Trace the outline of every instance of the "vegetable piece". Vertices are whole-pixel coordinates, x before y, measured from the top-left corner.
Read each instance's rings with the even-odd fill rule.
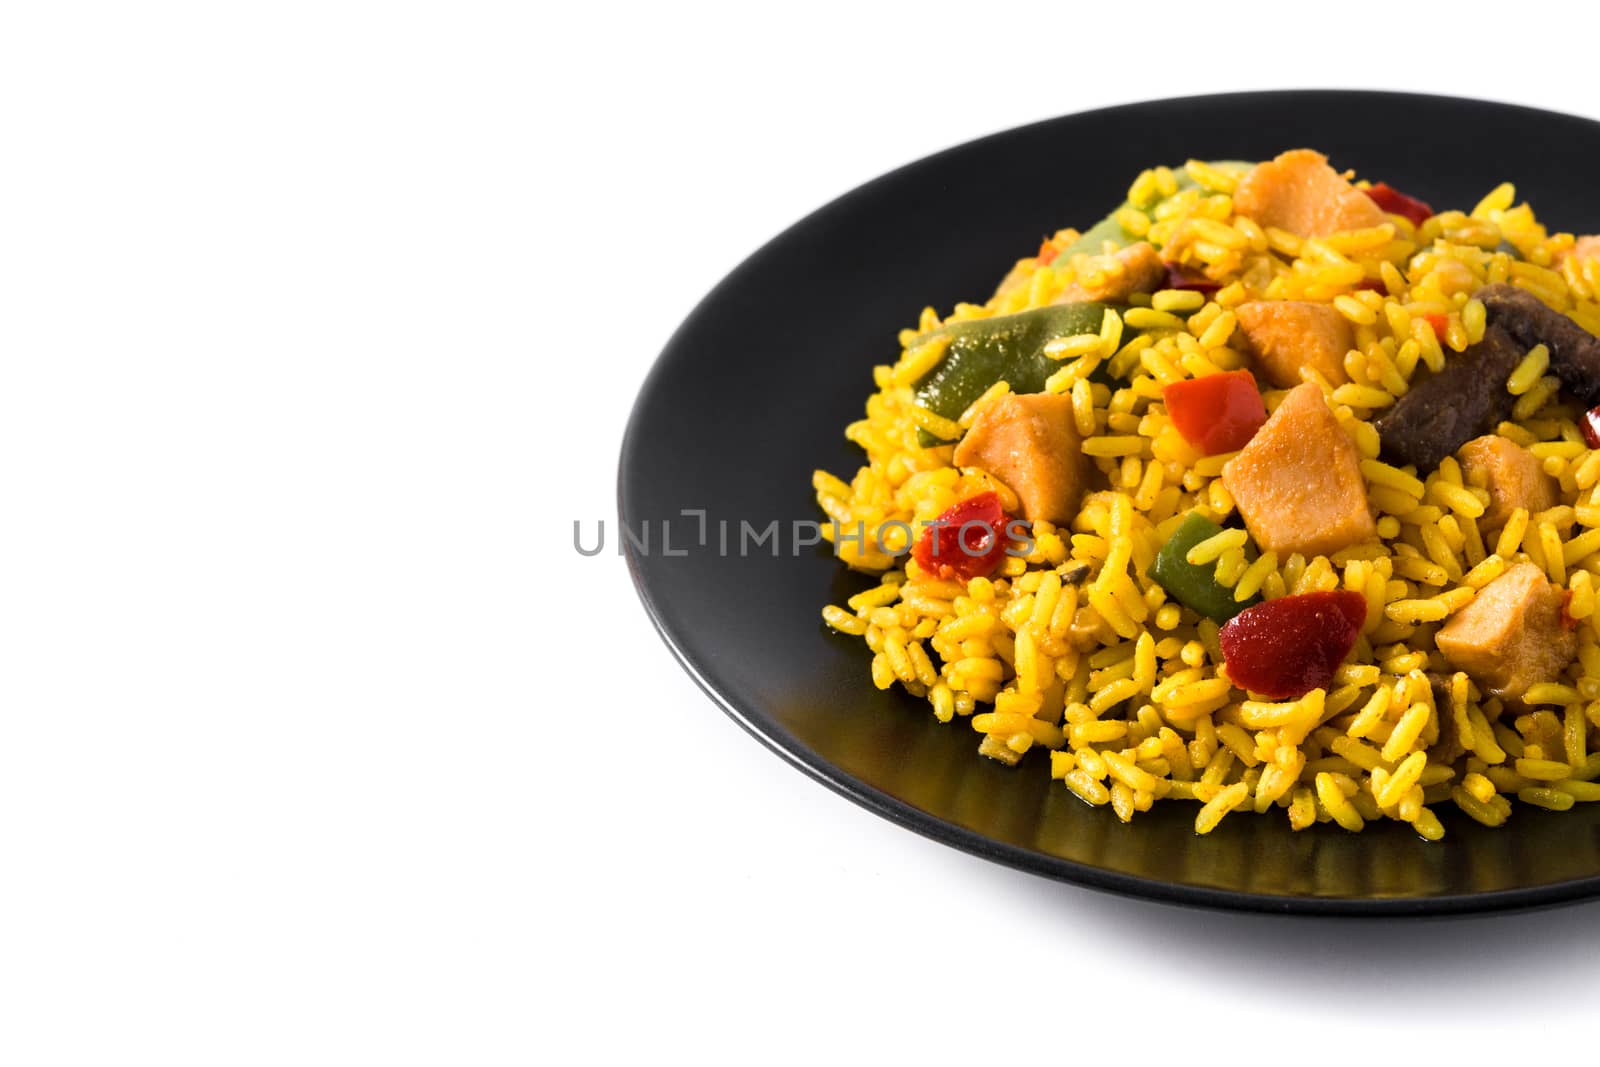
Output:
[[[1445,337],[1448,326],[1448,317],[1441,313],[1431,313],[1420,316],[1429,323],[1436,338],[1442,341]]]
[[[1592,449],[1600,449],[1600,405],[1589,410],[1580,418],[1580,429],[1588,446]]]
[[[1274,301],[1248,301],[1235,309],[1246,350],[1253,356],[1264,377],[1279,387],[1292,388],[1302,383],[1301,369],[1311,368],[1336,387],[1348,380],[1344,367],[1345,354],[1355,345],[1354,333],[1349,322],[1330,304],[1301,301]]]
[[[1361,593],[1343,590],[1292,595],[1269,601],[1243,611],[1220,629],[1219,638],[1228,676],[1239,687],[1272,700],[1293,699],[1330,684],[1339,665],[1351,653],[1367,613],[1367,601]]]
[[[921,341],[948,334],[952,340],[943,360],[915,388],[917,404],[954,421],[997,380],[1006,380],[1015,394],[1043,392],[1045,380],[1060,366],[1041,351],[1045,343],[1056,338],[1098,332],[1106,305],[1096,300],[1061,304],[1009,316],[953,324],[925,334]],[[1046,258],[1046,241],[1040,250],[1040,261],[1062,265],[1078,254],[1104,255],[1108,242],[1115,251],[1143,240],[1123,227],[1116,214],[1133,205],[1126,201],[1070,244]],[[1254,164],[1238,161],[1214,161],[1209,166],[1229,174],[1242,175]],[[1178,194],[1198,185],[1181,167],[1174,171]],[[934,435],[919,429],[919,444],[927,448],[941,443]],[[1020,274],[1015,270],[1001,284],[1001,292]],[[1129,339],[1138,332],[1124,326],[1123,340]],[[1148,256],[1136,252],[1141,270]],[[1153,277],[1145,284],[1158,286],[1161,282]],[[1153,210],[1159,204],[1143,206]]]
[[[1047,378],[1062,365],[1044,352],[1044,346],[1052,339],[1099,332],[1107,305],[1095,301],[1046,307],[1013,315],[954,323],[924,334],[918,343],[944,336],[951,339],[942,359],[914,388],[916,404],[953,421],[998,381],[1005,380],[1014,394],[1042,393]],[[940,442],[931,435],[919,431],[919,441],[925,448]],[[1124,337],[1133,332],[1125,328]]]
[[[1207,295],[1219,291],[1221,286],[1203,276],[1191,273],[1172,263],[1166,263],[1167,278],[1161,287],[1165,289],[1197,291]]]
[[[1377,182],[1365,191],[1367,196],[1385,212],[1405,217],[1415,226],[1419,226],[1435,213],[1427,203],[1402,193],[1383,182]]]
[[[1198,512],[1192,511],[1186,516],[1159,551],[1147,571],[1147,576],[1162,586],[1172,598],[1200,614],[1217,622],[1225,622],[1249,606],[1260,601],[1259,595],[1244,602],[1235,602],[1232,590],[1215,581],[1213,564],[1198,565],[1187,563],[1186,554],[1197,544],[1221,532],[1223,528]],[[1247,557],[1254,557],[1247,545]]]
[[[1124,209],[1140,207],[1125,200],[1110,214],[1082,234],[1079,239],[1061,251],[1060,256],[1067,260],[1080,253],[1095,255],[1103,253],[1107,242],[1118,248],[1124,247],[1143,238],[1124,229],[1116,215]],[[1249,162],[1229,160],[1222,160],[1209,163],[1212,168],[1233,175],[1243,175],[1255,165]],[[1176,184],[1175,196],[1189,189],[1196,188],[1197,184],[1184,168],[1173,168]],[[1152,204],[1143,205],[1143,210],[1153,211],[1169,197]]]
[[[1010,520],[1003,510],[996,492],[984,492],[961,502],[944,511],[934,523],[927,526],[913,548],[912,555],[920,567],[942,579],[966,580],[991,574],[1003,561],[1007,547],[1007,530]]]
[[[1373,200],[1352,185],[1328,164],[1326,157],[1311,149],[1296,149],[1281,154],[1272,160],[1258,164],[1241,180],[1233,198],[1235,213],[1252,219],[1264,227],[1276,227],[1304,237],[1320,237],[1339,232],[1376,226],[1386,221],[1383,212]]]
[[[1466,672],[1490,693],[1505,699],[1519,699],[1532,684],[1557,680],[1576,654],[1577,636],[1562,624],[1563,590],[1550,584],[1540,567],[1526,562],[1514,565],[1477,593],[1435,636],[1436,647],[1455,668]]]
[[[1377,538],[1356,448],[1328,406],[1318,386],[1310,382],[1291,390],[1242,451],[1223,467],[1222,479],[1256,544],[1285,558],[1296,551],[1308,558]]]
[[[1523,357],[1523,351],[1500,326],[1490,324],[1480,342],[1448,360],[1441,371],[1413,384],[1407,393],[1372,424],[1379,431],[1382,458],[1397,466],[1413,465],[1423,477],[1468,441],[1491,431],[1500,422],[1510,416],[1515,400],[1505,388],[1506,379]]]
[[[953,453],[956,465],[977,467],[996,477],[1017,494],[1026,518],[1066,525],[1074,518],[1088,472],[1074,418],[1072,397],[1064,395],[1042,393],[1026,395],[1007,394],[985,404]]]
[[[1490,501],[1486,510],[1476,521],[1481,530],[1490,531],[1501,528],[1516,508],[1523,507],[1531,516],[1554,506],[1557,502],[1553,480],[1545,473],[1539,460],[1517,443],[1499,435],[1485,435],[1469,441],[1458,450],[1463,472],[1470,483],[1482,485],[1489,493]]]
[[[1183,437],[1209,456],[1234,451],[1243,447],[1267,419],[1265,407],[1253,376],[1246,369],[1179,381],[1164,387],[1162,391],[1169,417]]]

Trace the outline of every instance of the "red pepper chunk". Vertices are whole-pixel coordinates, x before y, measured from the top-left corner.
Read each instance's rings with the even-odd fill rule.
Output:
[[[1436,338],[1443,343],[1448,326],[1448,316],[1438,313],[1432,313],[1421,316],[1430,324]]]
[[[1037,265],[1042,266],[1049,265],[1059,255],[1059,250],[1048,237],[1042,243],[1037,257]]]
[[[1593,449],[1600,449],[1600,406],[1588,410],[1580,419],[1580,429],[1585,440],[1589,447]]]
[[[1007,528],[1010,521],[994,492],[986,492],[962,501],[943,512],[934,523],[927,526],[913,548],[912,555],[919,566],[942,579],[968,579],[990,575],[1004,559],[1007,546]]]
[[[1435,213],[1427,203],[1402,193],[1383,182],[1378,182],[1366,190],[1368,196],[1385,212],[1400,215],[1412,222],[1414,226],[1419,226]]]
[[[1367,614],[1367,603],[1363,594],[1347,590],[1285,596],[1244,610],[1221,628],[1219,638],[1228,675],[1235,685],[1272,700],[1294,699],[1331,683],[1337,669],[1353,648]]]
[[[1172,263],[1165,263],[1167,275],[1163,288],[1175,290],[1192,290],[1207,294],[1217,292],[1222,286],[1202,276],[1192,274]]]
[[[1210,456],[1243,448],[1267,418],[1265,407],[1254,378],[1248,370],[1237,370],[1177,382],[1163,387],[1163,396],[1170,418],[1183,437]]]

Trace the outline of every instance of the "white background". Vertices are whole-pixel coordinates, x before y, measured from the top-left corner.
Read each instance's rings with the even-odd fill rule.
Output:
[[[713,708],[655,639],[617,558],[580,559],[571,549],[571,520],[612,518],[617,445],[639,382],[678,321],[743,256],[814,207],[893,166],[996,129],[1094,106],[1190,92],[1308,86],[1412,89],[1482,96],[1600,115],[1591,61],[1595,28],[1537,7],[1347,4],[1297,15],[1288,3],[1145,7],[1057,3],[946,10],[932,6],[547,7],[475,4],[7,5],[0,26],[0,1063],[20,1064],[783,1062],[1101,1061],[1111,1055],[1391,1061],[1446,1042],[1582,1055],[1592,1039],[1600,908],[1582,907],[1486,920],[1367,925],[1207,914],[1114,899],[999,868],[894,828],[789,769]]]

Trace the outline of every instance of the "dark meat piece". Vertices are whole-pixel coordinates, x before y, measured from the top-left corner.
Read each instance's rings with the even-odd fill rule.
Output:
[[[1485,305],[1490,322],[1501,326],[1526,350],[1541,342],[1548,346],[1550,354],[1550,367],[1565,388],[1587,408],[1600,400],[1600,339],[1588,332],[1567,316],[1549,307],[1531,293],[1508,284],[1496,284],[1482,288],[1476,295]]]
[[[1447,362],[1442,371],[1416,383],[1389,411],[1373,422],[1380,435],[1382,457],[1393,465],[1414,465],[1423,476],[1467,441],[1491,432],[1499,422],[1509,417],[1515,400],[1507,391],[1505,381],[1524,354],[1511,335],[1497,325],[1487,327],[1483,340]]]
[[[1430,761],[1448,765],[1466,753],[1451,703],[1452,675],[1428,670],[1426,674],[1432,690],[1439,729],[1438,739],[1429,751]]]

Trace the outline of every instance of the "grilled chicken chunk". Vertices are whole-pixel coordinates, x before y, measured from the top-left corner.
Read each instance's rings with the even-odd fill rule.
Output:
[[[1325,156],[1310,149],[1298,149],[1282,153],[1273,160],[1259,163],[1240,181],[1233,198],[1235,212],[1262,225],[1279,228],[1304,237],[1318,237],[1344,231],[1376,226],[1388,221],[1383,211],[1370,197],[1354,187],[1329,165]]]
[[[1304,301],[1255,301],[1240,305],[1235,312],[1248,349],[1265,377],[1279,387],[1292,388],[1302,383],[1301,368],[1312,368],[1333,386],[1348,381],[1344,368],[1344,357],[1354,344],[1353,331],[1348,321],[1331,305]]]
[[[1315,384],[1307,383],[1293,389],[1243,450],[1223,467],[1222,479],[1255,543],[1284,557],[1297,551],[1307,557],[1329,553],[1377,537],[1357,451]]]
[[[1556,680],[1566,668],[1576,653],[1576,635],[1561,622],[1564,591],[1550,584],[1540,567],[1527,562],[1514,565],[1483,589],[1435,635],[1436,646],[1452,666],[1471,675],[1486,691],[1506,699],[1517,700],[1534,684]]]
[[[997,478],[1016,493],[1026,518],[1066,524],[1074,518],[1088,473],[1069,395],[1042,394],[1004,395],[984,405],[970,429],[954,449],[954,462],[959,466],[978,467]]]

